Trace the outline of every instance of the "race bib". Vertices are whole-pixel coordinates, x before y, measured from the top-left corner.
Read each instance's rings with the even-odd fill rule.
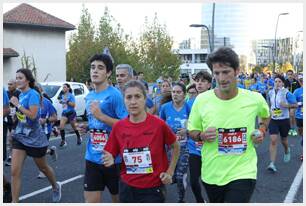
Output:
[[[203,146],[203,142],[201,141],[197,141],[195,142],[196,150],[201,152],[202,146]]]
[[[281,117],[283,114],[282,110],[278,108],[274,108],[273,110],[272,108],[272,115],[274,118]]]
[[[245,152],[247,147],[247,129],[248,128],[245,127],[241,128],[233,128],[229,129],[219,128],[218,131],[218,148],[219,154],[223,154],[228,155],[237,154],[237,155],[241,154]]]
[[[153,169],[151,155],[149,147],[144,147],[142,148],[138,148],[124,149],[123,154],[123,159],[125,163],[126,167],[127,174],[146,174],[153,173]]]
[[[16,111],[17,120],[18,118],[19,122],[24,123],[26,123],[26,115],[25,115],[22,113],[18,111],[17,113]]]
[[[183,144],[187,142],[187,136],[176,135],[177,139],[177,142],[178,140],[180,144]]]
[[[106,131],[98,130],[91,130],[90,132],[90,136],[92,145],[92,149],[95,151],[101,152],[103,151],[108,139],[108,133],[107,135]]]

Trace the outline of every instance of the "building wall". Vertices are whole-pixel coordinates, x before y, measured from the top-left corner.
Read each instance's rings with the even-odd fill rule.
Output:
[[[37,81],[43,81],[49,73],[48,81],[66,81],[66,60],[65,37],[65,31],[43,30],[39,29],[17,28],[4,28],[3,33],[3,48],[11,48],[19,53],[19,57],[13,57],[8,59],[4,59],[3,66],[3,82],[6,87],[7,81],[12,78],[15,78],[15,74],[18,69],[22,67],[21,59],[25,50],[26,56],[34,57],[35,64],[37,69]]]

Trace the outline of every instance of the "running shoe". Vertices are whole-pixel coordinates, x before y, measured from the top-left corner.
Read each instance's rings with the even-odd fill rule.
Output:
[[[61,199],[61,184],[58,182],[56,182],[56,189],[52,189],[52,202],[56,203],[60,201]]]
[[[291,154],[289,146],[288,149],[288,153],[286,154],[285,152],[284,157],[285,158],[283,158],[285,163],[288,163],[290,161],[291,157]]]
[[[275,166],[273,162],[271,162],[267,168],[269,170],[273,172],[277,172],[276,166]]]
[[[301,161],[303,161],[303,155],[301,155],[300,158]]]
[[[37,177],[39,179],[47,178],[46,177],[44,173],[40,171]]]
[[[289,136],[292,136],[293,134],[293,130],[291,128],[288,133]]]
[[[82,142],[82,138],[81,137],[77,137],[77,145],[80,145]]]
[[[62,148],[67,146],[67,142],[62,140],[60,144],[61,149]]]
[[[53,161],[56,161],[58,157],[57,150],[56,146],[51,146],[50,149],[51,150],[50,154]]]
[[[296,130],[294,128],[292,131],[292,136],[297,136],[298,134]]]

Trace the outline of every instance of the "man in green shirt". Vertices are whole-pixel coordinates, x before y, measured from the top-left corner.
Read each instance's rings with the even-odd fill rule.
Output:
[[[201,177],[210,202],[249,202],[252,194],[255,187],[257,175],[257,156],[255,146],[262,142],[270,118],[269,108],[264,98],[258,93],[238,88],[236,84],[236,79],[239,72],[239,59],[237,54],[231,49],[226,47],[222,47],[209,55],[207,62],[217,83],[217,87],[201,94],[197,97],[194,103],[189,117],[188,128],[190,136],[196,141],[203,141],[204,143],[201,151],[202,161]],[[259,129],[255,129],[256,116],[260,117],[259,124]]]

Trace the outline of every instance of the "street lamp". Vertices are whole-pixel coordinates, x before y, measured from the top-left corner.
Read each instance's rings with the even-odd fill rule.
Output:
[[[275,32],[274,43],[274,48],[273,63],[273,72],[275,72],[275,63],[277,55],[276,53],[277,51],[277,44],[276,37],[278,25],[279,17],[282,15],[287,15],[290,13],[280,13],[278,16],[276,26]]]
[[[199,27],[206,28],[208,33],[208,38],[209,42],[210,52],[214,51],[213,50],[212,42],[211,41],[209,28],[205,25],[203,24],[191,24],[190,27]]]

